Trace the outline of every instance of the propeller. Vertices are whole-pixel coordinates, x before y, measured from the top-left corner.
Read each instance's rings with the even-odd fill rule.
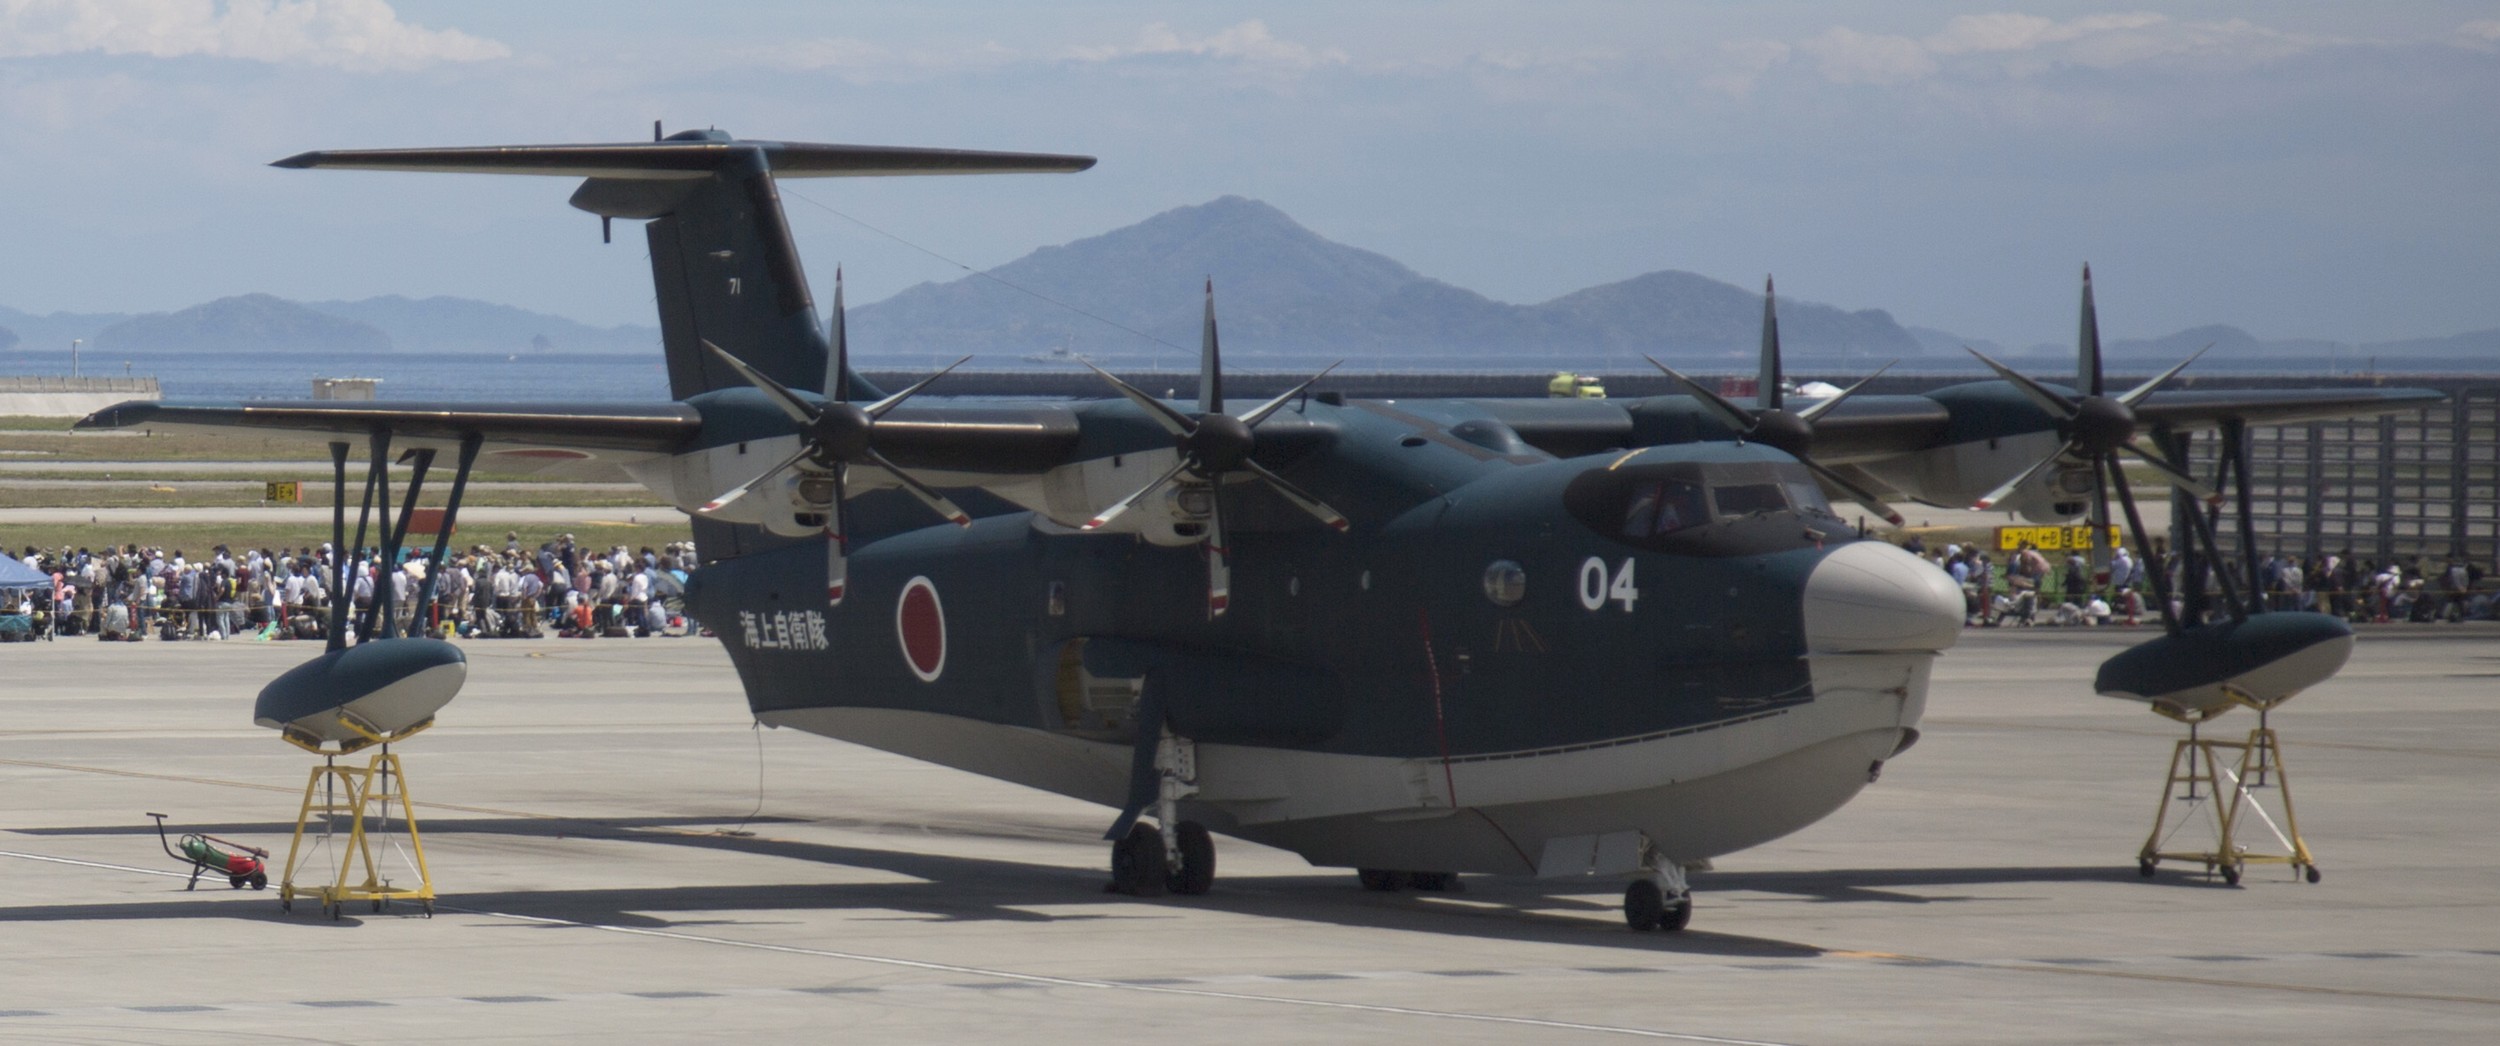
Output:
[[[1739,441],[1753,440],[1792,455],[1820,480],[1892,525],[1900,526],[1904,519],[1879,497],[1834,470],[1815,462],[1809,455],[1814,436],[1813,423],[1899,361],[1893,361],[1830,398],[1794,412],[1784,409],[1778,332],[1773,287],[1766,277],[1757,409],[1743,408],[1652,357],[1643,357],[1686,389],[1708,410],[1739,433]]]
[[[901,390],[864,406],[848,402],[846,338],[840,269],[837,271],[823,403],[811,402],[707,339],[701,343],[802,427],[803,443],[796,452],[754,478],[735,486],[695,510],[699,513],[714,513],[791,468],[808,465],[799,483],[801,497],[812,506],[825,507],[823,531],[827,547],[827,593],[829,606],[841,604],[847,589],[848,512],[846,472],[851,463],[874,465],[948,521],[968,528],[972,517],[940,493],[907,473],[873,447],[875,421],[939,378],[969,360],[969,355]]]
[[[1229,548],[1222,525],[1222,485],[1227,476],[1247,472],[1287,501],[1339,533],[1351,526],[1343,515],[1251,458],[1256,446],[1255,428],[1339,365],[1334,363],[1291,389],[1243,413],[1231,414],[1225,411],[1217,330],[1210,279],[1206,286],[1198,412],[1184,413],[1087,361],[1079,360],[1173,435],[1181,460],[1164,474],[1096,514],[1079,528],[1086,531],[1098,530],[1167,486],[1181,484],[1186,497],[1203,487],[1207,517],[1202,542],[1206,549],[1208,566],[1208,618],[1222,616],[1229,604]]]
[[[2085,268],[2079,346],[2079,371],[2086,394],[2077,398],[2047,387],[1974,350],[1965,349],[2061,423],[2068,441],[2056,452],[1979,499],[1973,507],[1986,510],[2062,457],[2093,460],[2122,453],[2129,454],[2159,470],[2171,483],[2208,502],[2219,500],[2217,492],[2138,438],[2134,408],[2210,349],[2210,343],[2171,368],[2128,391],[2114,396],[2106,395],[2089,268]]]
[[[2139,438],[2134,408],[2210,349],[2211,342],[2173,367],[2125,392],[2112,396],[2106,390],[2089,265],[2084,268],[2078,337],[2078,386],[2083,395],[2073,397],[2026,377],[1975,350],[1965,349],[2056,420],[2067,438],[2061,447],[1974,502],[1974,510],[1987,510],[2063,460],[2080,460],[2091,466],[2094,488],[2089,510],[2095,571],[2104,562],[2109,520],[2109,491],[2114,485],[2132,520],[2134,499],[2123,480],[2119,457],[2123,453],[2153,467],[2168,483],[2209,504],[2219,503],[2219,493]]]

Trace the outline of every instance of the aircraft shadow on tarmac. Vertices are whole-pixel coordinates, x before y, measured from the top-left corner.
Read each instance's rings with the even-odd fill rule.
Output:
[[[1461,894],[1363,892],[1342,872],[1225,878],[1207,895],[1147,902],[1103,892],[1105,872],[1071,867],[691,831],[723,824],[722,818],[442,819],[426,826],[428,836],[487,834],[674,845],[872,870],[911,878],[910,882],[765,884],[446,892],[439,904],[448,911],[510,914],[599,925],[660,929],[770,922],[774,911],[888,910],[903,918],[1048,922],[1155,918],[1155,906],[1207,909],[1264,918],[1479,938],[1745,958],[1813,956],[1822,950],[1795,942],[1695,930],[1679,934],[1634,934],[1622,929],[1609,880],[1562,884],[1521,879],[1471,878]],[[1904,890],[1909,887],[2106,881],[2140,883],[2131,865],[1698,873],[1695,880],[1706,911],[1710,894],[1743,891],[1792,895],[1820,902],[1938,903],[1982,898],[1930,896]],[[196,900],[0,907],[0,922],[138,919],[267,918],[279,915],[270,896],[205,887]],[[293,832],[291,822],[194,826],[190,829],[234,837],[284,839]],[[147,835],[149,827],[102,826],[18,830],[28,836]],[[751,824],[806,823],[804,819],[764,817]],[[2156,882],[2185,886],[2198,879],[2173,875]],[[721,918],[722,913],[752,913],[755,918]],[[1100,911],[1068,910],[1099,903]]]

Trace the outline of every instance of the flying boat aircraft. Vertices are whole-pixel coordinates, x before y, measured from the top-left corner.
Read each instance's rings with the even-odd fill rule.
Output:
[[[1916,740],[1931,669],[1964,625],[1963,595],[1945,574],[1894,546],[1860,538],[1827,499],[1832,493],[1892,520],[1888,499],[1994,506],[2046,522],[2091,513],[2104,462],[2123,452],[2203,497],[2212,491],[2137,434],[2414,410],[2438,397],[2414,390],[2159,391],[2172,372],[2125,394],[2103,393],[2087,280],[2080,392],[2014,375],[1905,396],[1834,394],[1793,409],[1782,397],[1775,318],[1767,293],[1760,398],[1748,407],[1708,392],[1625,400],[1356,400],[1325,391],[1318,377],[1257,403],[1226,395],[1210,287],[1196,398],[1167,402],[1104,372],[1106,399],[1058,403],[918,399],[932,378],[886,394],[851,369],[840,301],[821,319],[776,190],[778,178],[1083,171],[1091,157],[742,140],[712,129],[647,143],[308,152],[276,167],[583,177],[571,203],[603,220],[644,221],[673,400],[624,405],[271,401],[130,403],[96,413],[82,427],[249,428],[330,443],[343,517],[349,444],[366,443],[388,552],[406,536],[389,522],[387,456],[457,454],[446,531],[470,469],[614,464],[690,514],[702,561],[685,592],[690,614],[718,631],[757,718],[1109,806],[1113,886],[1138,895],[1210,889],[1217,833],[1279,846],[1380,889],[1446,889],[1456,873],[1626,877],[1625,918],[1636,929],[1682,929],[1693,909],[1685,868],[1793,832],[1837,810]],[[310,742],[380,736],[429,718],[459,685],[456,647],[389,635],[388,607],[374,614],[385,638],[333,649],[264,690],[256,718]],[[2177,692],[2214,681],[2163,678]]]

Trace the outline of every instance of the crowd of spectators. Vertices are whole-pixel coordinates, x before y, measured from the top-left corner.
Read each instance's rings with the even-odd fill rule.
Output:
[[[500,551],[481,544],[448,553],[438,571],[428,549],[406,549],[386,562],[378,550],[362,549],[349,557],[342,589],[336,550],[327,542],[316,548],[234,551],[220,544],[203,556],[139,546],[45,550],[28,546],[17,559],[49,578],[48,584],[12,591],[0,600],[0,639],[90,636],[105,640],[327,639],[341,601],[353,638],[371,638],[385,629],[378,607],[391,607],[390,634],[473,638],[610,637],[696,634],[702,627],[683,615],[683,584],[696,559],[691,542],[633,551],[618,545],[603,552],[578,546],[570,533],[527,550],[513,534]]]
[[[2095,570],[2083,550],[2066,550],[2060,562],[2027,541],[2000,562],[1977,546],[1948,545],[1931,551],[1915,536],[1903,546],[1952,576],[1965,595],[1966,623],[1974,627],[2135,623],[2157,614],[2146,569],[2124,545],[2112,550],[2106,568]],[[2438,564],[2417,556],[2410,563],[2388,558],[2372,566],[2345,550],[2307,560],[2273,553],[2258,564],[2256,592],[2265,609],[2325,612],[2359,623],[2458,621],[2500,618],[2500,596],[2483,584],[2485,576],[2479,565],[2455,557]],[[2176,613],[2185,587],[2181,557],[2174,551],[2160,555]],[[2228,613],[2222,576],[2207,573],[2207,604],[2213,613]],[[2247,591],[2240,562],[2220,564],[2238,590]]]

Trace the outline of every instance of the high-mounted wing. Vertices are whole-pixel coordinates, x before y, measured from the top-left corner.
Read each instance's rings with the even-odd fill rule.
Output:
[[[485,438],[480,460],[493,472],[550,473],[575,476],[598,474],[622,479],[608,469],[675,452],[699,432],[703,421],[696,409],[682,403],[618,405],[525,403],[344,403],[329,401],[204,402],[195,401],[137,402],[118,404],[80,419],[76,428],[229,433],[237,429],[302,437],[308,445],[333,440],[362,441],[378,429],[387,429],[399,447],[453,450],[472,432]]]

